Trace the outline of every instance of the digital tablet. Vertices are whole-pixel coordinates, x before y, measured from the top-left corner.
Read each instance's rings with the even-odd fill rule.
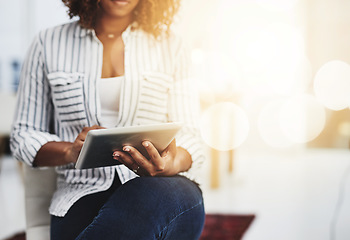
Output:
[[[134,147],[140,151],[146,158],[148,155],[145,149],[142,145],[142,142],[146,140],[151,142],[156,147],[159,152],[162,152],[170,143],[174,138],[176,134],[183,125],[180,123],[166,123],[162,124],[138,126],[123,127],[108,129],[89,130],[75,166],[78,169],[83,169],[100,167],[117,165],[121,163],[114,159],[112,155],[115,150],[122,150],[123,146],[129,145]]]

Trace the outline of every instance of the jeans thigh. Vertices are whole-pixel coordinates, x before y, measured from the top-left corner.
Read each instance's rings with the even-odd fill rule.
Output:
[[[184,177],[178,176],[172,177],[143,177],[133,179],[118,188],[101,209],[98,215],[90,225],[81,233],[77,239],[148,239],[146,240],[157,239],[188,239],[192,240],[199,238],[201,232],[204,224],[204,219],[205,215],[204,211],[202,194],[199,188],[196,184]]]
[[[93,220],[98,214],[102,206],[106,203],[108,199],[121,184],[117,176],[116,176],[112,186],[108,190],[84,196],[76,202],[73,205],[69,210],[64,217],[59,217],[51,215],[51,226],[50,230],[51,240],[72,240],[76,238]]]

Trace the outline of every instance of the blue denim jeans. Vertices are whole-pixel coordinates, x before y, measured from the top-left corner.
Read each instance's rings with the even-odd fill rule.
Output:
[[[193,240],[199,238],[204,224],[205,215],[202,194],[200,189],[196,184],[184,177],[180,176],[172,177],[141,177],[133,179],[122,185],[117,179],[111,188],[107,191],[85,196],[75,203],[64,217],[60,217],[52,216],[51,223],[51,240],[90,239],[101,239],[105,240],[114,239],[140,240],[163,239],[170,239]]]

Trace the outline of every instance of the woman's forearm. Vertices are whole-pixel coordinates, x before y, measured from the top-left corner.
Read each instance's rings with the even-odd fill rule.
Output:
[[[49,142],[42,146],[39,151],[38,151],[33,163],[34,166],[56,166],[65,165],[71,163],[75,163],[77,160],[82,147],[88,132],[95,129],[103,129],[105,128],[97,125],[90,127],[84,127],[77,137],[73,143],[69,142]]]
[[[50,167],[64,165],[75,162],[71,156],[72,142],[49,142],[44,145],[41,148],[38,152],[34,160],[33,166],[38,167],[42,167],[46,166]],[[192,163],[192,159],[189,153],[184,149],[178,146],[175,159],[175,166],[174,166],[177,170],[177,172],[185,172],[191,167]]]
[[[65,165],[70,163],[73,162],[69,156],[71,147],[73,143],[69,142],[48,142],[39,149],[41,150],[38,151],[33,163],[34,168],[35,167],[42,167],[47,166],[51,167],[56,166]]]

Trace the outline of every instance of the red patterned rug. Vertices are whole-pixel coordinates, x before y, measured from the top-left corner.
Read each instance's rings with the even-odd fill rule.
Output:
[[[213,214],[207,214],[206,216],[204,228],[201,236],[199,240],[237,240],[241,239],[248,228],[254,219],[256,215],[235,215]]]
[[[25,233],[19,233],[9,238],[3,239],[6,240],[26,240]]]
[[[212,214],[207,214],[206,216],[204,228],[201,236],[199,240],[240,240],[248,228],[255,217],[254,215],[234,215]],[[21,233],[9,238],[5,240],[25,240],[25,233]]]

